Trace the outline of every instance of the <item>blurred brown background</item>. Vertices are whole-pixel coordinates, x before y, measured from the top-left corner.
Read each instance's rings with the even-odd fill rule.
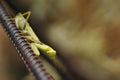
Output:
[[[24,12],[30,10],[32,13],[30,20],[30,22],[33,28],[39,37],[42,41],[47,43],[54,47],[57,50],[58,54],[66,64],[66,65],[78,79],[76,80],[120,80],[120,58],[119,60],[120,54],[120,23],[120,9],[120,5],[119,7],[120,1],[118,0],[56,0],[40,0],[32,1],[28,0],[24,2],[24,0],[11,0],[8,2],[11,2],[12,6],[17,10],[21,12]],[[2,56],[1,61],[1,65],[5,66],[5,70],[6,72],[6,68],[11,68],[8,66],[12,64],[8,61],[13,61],[11,59],[17,60],[16,56],[17,56],[15,51],[13,47],[12,46],[8,47],[6,47],[10,44],[8,38],[6,37],[2,37],[0,41],[0,48],[1,52],[0,57]],[[0,35],[6,36],[2,30],[3,29],[0,29],[1,34]],[[18,62],[14,62],[16,65],[20,64],[19,60]],[[8,57],[10,60],[7,61]],[[7,76],[11,76],[13,75],[9,75]]]

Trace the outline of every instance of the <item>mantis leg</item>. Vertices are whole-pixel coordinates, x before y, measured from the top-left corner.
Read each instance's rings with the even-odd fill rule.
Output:
[[[28,11],[22,14],[23,16],[28,15],[26,16],[26,20],[27,22],[31,14],[31,11]]]
[[[7,20],[10,20],[14,21],[16,19],[14,18],[10,18]]]
[[[23,37],[29,42],[34,42],[34,39],[30,36],[21,36]]]
[[[21,15],[26,16],[26,21],[23,27],[24,30],[26,27],[27,22],[31,14],[31,12],[29,11],[26,12]]]
[[[22,33],[22,37],[24,37],[28,42],[32,42],[33,40],[32,36],[30,35],[28,31],[24,30],[22,30],[21,33]]]
[[[36,43],[30,43],[30,45],[36,56],[40,56],[40,53],[38,49],[35,44]]]
[[[50,46],[43,44],[42,45],[37,43],[34,43],[38,49],[39,49],[45,52],[45,54],[46,52],[49,57],[54,57],[56,55],[56,51],[51,48]]]
[[[31,11],[28,11],[22,14],[23,16],[26,16],[26,19],[28,21],[29,18],[31,14]],[[15,18],[10,18],[8,20],[15,20]],[[27,15],[27,16],[26,15]]]

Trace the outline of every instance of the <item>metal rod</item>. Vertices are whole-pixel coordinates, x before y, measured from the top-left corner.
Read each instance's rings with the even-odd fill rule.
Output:
[[[14,22],[14,21],[9,20],[11,17],[7,12],[5,8],[1,2],[0,3],[0,19],[3,25],[3,26],[7,33],[10,39],[14,45],[18,52],[21,57],[26,65],[26,66],[30,72],[32,72],[36,79],[39,80],[54,80],[54,78],[48,73],[44,67],[44,65],[42,63],[41,59],[40,59],[37,57],[35,55],[33,51],[27,41],[22,37],[21,38],[21,33],[17,28]]]

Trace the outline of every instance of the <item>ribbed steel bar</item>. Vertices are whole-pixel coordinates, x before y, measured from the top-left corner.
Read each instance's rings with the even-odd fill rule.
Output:
[[[6,9],[2,4],[0,1],[0,19],[3,25],[3,26],[7,33],[10,39],[14,45],[21,57],[26,65],[26,66],[30,72],[32,72],[34,76],[35,76],[37,80],[54,80],[54,78],[48,73],[44,67],[44,65],[42,63],[41,59],[40,59],[34,55],[36,54],[33,53],[33,51],[27,41],[22,37],[21,38],[21,33],[17,27],[16,26],[13,20],[12,22],[10,19],[11,17],[6,10]]]

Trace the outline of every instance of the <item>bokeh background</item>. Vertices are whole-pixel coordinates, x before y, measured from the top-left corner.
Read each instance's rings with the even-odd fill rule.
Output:
[[[120,1],[118,0],[34,0],[36,1],[28,0],[7,0],[17,12],[21,12],[23,13],[29,10],[30,11],[32,12],[31,16],[29,21],[35,31],[41,40],[46,43],[50,45],[57,50],[57,54],[62,60],[65,64],[67,68],[71,71],[75,78],[78,78],[75,80],[120,80],[120,26],[120,5]],[[15,50],[8,39],[8,38],[2,28],[0,26],[0,36],[2,36],[0,39],[0,71],[0,76],[2,80],[20,80],[27,75],[27,72],[21,60],[18,55],[17,55]],[[23,73],[19,73],[19,70],[23,71]]]

